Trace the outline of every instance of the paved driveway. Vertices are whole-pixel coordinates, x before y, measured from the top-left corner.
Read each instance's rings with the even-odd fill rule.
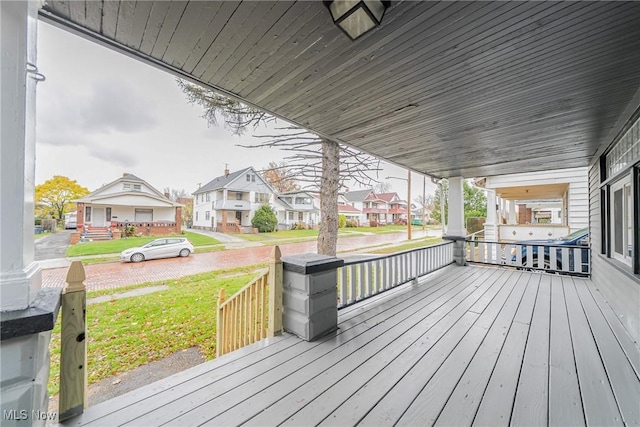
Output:
[[[268,262],[273,246],[262,246],[250,248],[195,254],[187,258],[177,258],[146,261],[138,264],[126,263],[110,263],[89,265],[85,267],[87,278],[85,282],[88,290],[98,290],[115,288],[135,284],[175,279],[183,276],[207,272],[215,270],[245,266]],[[406,235],[402,233],[360,236],[354,237],[343,237],[338,240],[338,251],[342,251],[388,243],[400,242],[406,239]],[[43,287],[59,287],[64,286],[67,269],[63,268],[43,270]],[[283,256],[305,253],[316,253],[316,240],[297,243],[285,244],[280,246]]]
[[[61,258],[65,258],[65,254],[70,242],[70,235],[73,230],[63,230],[49,235],[45,237],[35,240],[35,245],[34,260],[38,261]]]

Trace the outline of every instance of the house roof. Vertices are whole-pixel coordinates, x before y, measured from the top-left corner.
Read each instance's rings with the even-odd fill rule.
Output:
[[[87,203],[95,203],[100,201],[106,199],[128,195],[132,195],[138,197],[142,197],[149,198],[164,202],[174,207],[183,206],[182,204],[174,202],[164,196],[161,192],[144,180],[130,173],[124,173],[123,176],[103,186],[83,197],[74,201],[74,202]],[[125,182],[138,182],[145,185],[152,193],[131,190],[127,191],[120,191],[105,193],[106,190]]]
[[[395,201],[397,202],[401,202],[401,200],[396,192],[392,192],[388,193],[376,193],[377,198],[387,202],[390,202],[395,198],[399,199]]]
[[[277,195],[274,199],[275,202],[279,204],[285,208],[285,210],[294,210],[294,208],[289,204],[283,200],[278,196]]]
[[[121,180],[136,181],[144,182],[145,181],[135,175],[128,173],[124,173],[122,178],[121,179]]]
[[[240,176],[245,174],[247,171],[252,170],[255,172],[251,166],[247,168],[230,173],[227,175],[222,175],[215,178],[210,181],[209,182],[192,193],[193,195],[207,192],[225,188],[225,187],[231,183]]]
[[[350,202],[360,202],[365,200],[369,195],[373,193],[373,189],[366,189],[364,190],[350,191],[343,193],[344,197]]]
[[[192,193],[194,195],[227,188],[235,181],[242,176],[249,172],[253,172],[265,185],[267,185],[271,192],[275,194],[275,191],[262,177],[253,167],[248,167],[237,171],[232,172],[227,175],[222,175],[215,178],[210,181],[209,182]]]
[[[362,212],[358,209],[350,205],[339,204],[338,206],[338,210],[339,212],[352,213],[360,213]]]

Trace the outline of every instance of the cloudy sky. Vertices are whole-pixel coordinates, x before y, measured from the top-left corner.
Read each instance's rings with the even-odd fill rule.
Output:
[[[37,85],[36,185],[55,175],[65,175],[92,191],[126,173],[134,173],[161,191],[166,187],[194,191],[199,183],[203,184],[222,174],[226,163],[232,171],[251,166],[261,169],[271,161],[278,161],[285,155],[277,149],[248,149],[235,146],[239,144],[252,144],[252,134],[269,134],[269,129],[263,128],[239,138],[222,127],[208,127],[200,107],[189,104],[171,75],[39,21],[38,48],[38,67],[47,80]],[[383,180],[387,176],[406,177],[406,170],[386,164],[379,177]],[[402,198],[406,198],[406,181],[390,179],[392,190],[397,191]],[[422,192],[422,177],[414,173],[412,199]],[[433,193],[435,187],[428,183],[427,192]]]

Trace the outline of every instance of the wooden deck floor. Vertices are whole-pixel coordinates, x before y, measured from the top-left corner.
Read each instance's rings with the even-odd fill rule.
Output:
[[[286,335],[250,346],[94,407],[67,424],[72,425],[261,425],[471,425],[638,425],[640,421],[640,352],[596,289],[597,285],[586,279],[492,268],[450,266],[422,279],[418,286],[405,286],[340,311],[339,332],[312,344]]]

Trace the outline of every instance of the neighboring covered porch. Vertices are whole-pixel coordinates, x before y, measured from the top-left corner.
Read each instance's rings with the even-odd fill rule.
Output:
[[[487,219],[484,226],[484,239],[490,241],[511,241],[537,239],[553,239],[565,236],[574,231],[587,227],[589,214],[588,175],[587,167],[546,171],[499,175],[475,179],[476,185],[487,190]]]
[[[289,334],[270,338],[96,406],[64,425],[234,425],[246,423],[250,425],[393,425],[633,425],[640,422],[640,408],[636,399],[640,394],[640,351],[598,291],[599,284],[588,279],[486,267],[451,265],[411,283],[339,310],[337,331],[311,343]]]

